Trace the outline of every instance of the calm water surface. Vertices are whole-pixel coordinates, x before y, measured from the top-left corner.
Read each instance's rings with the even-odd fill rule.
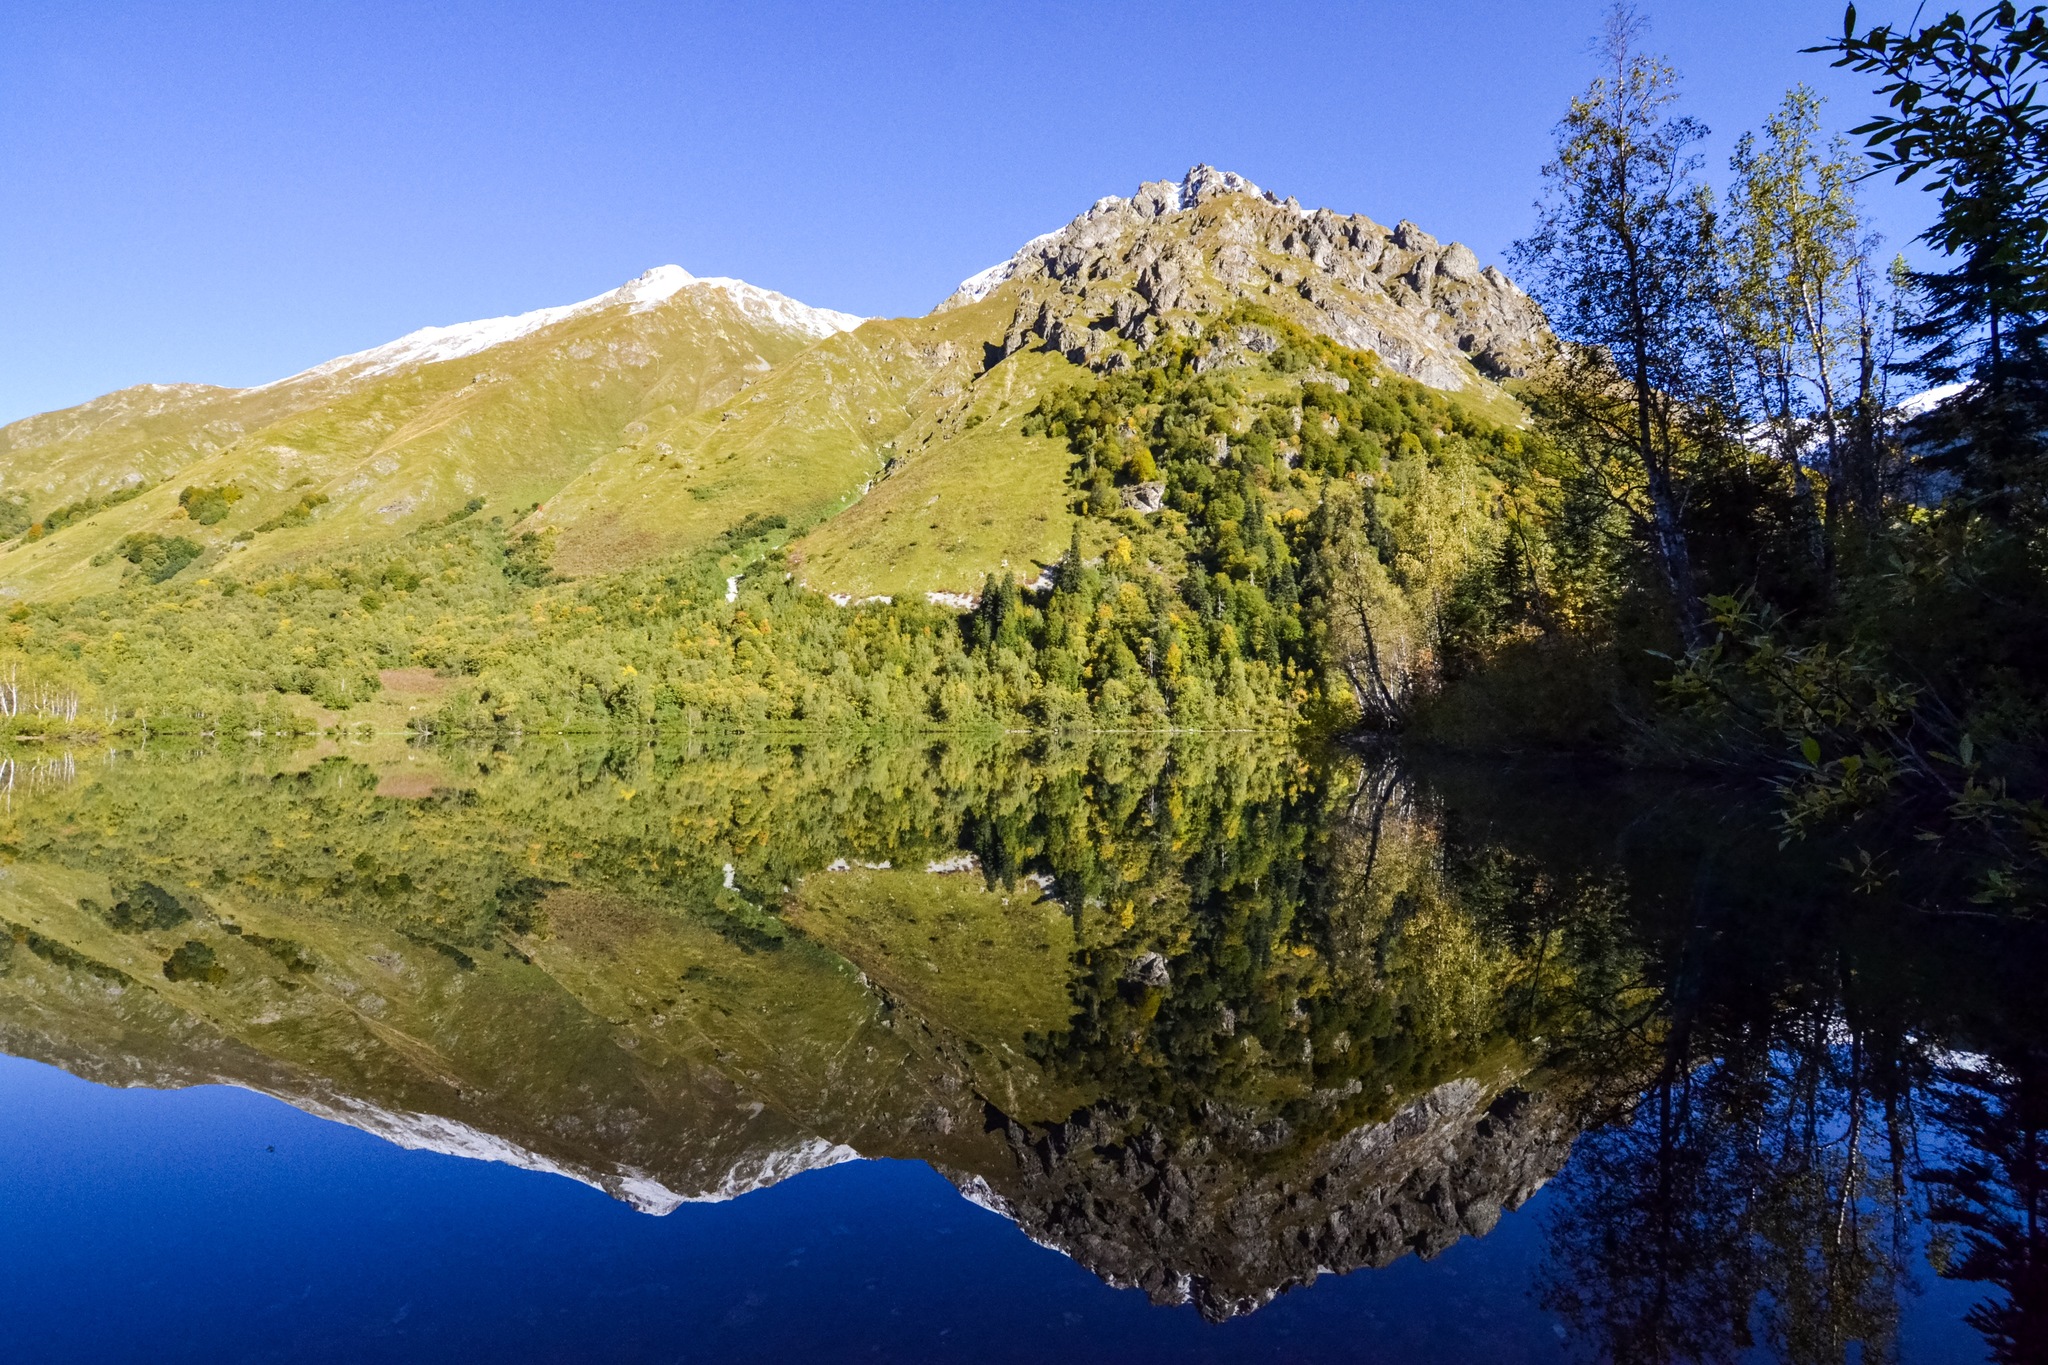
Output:
[[[394,745],[57,755],[19,763],[0,826],[0,1355],[10,1360],[969,1360],[1720,1361],[2039,1360],[2048,1336],[2048,1181],[2040,931],[1970,915],[1929,915],[1920,891],[1848,894],[1823,849],[1779,854],[1767,813],[1725,791],[1207,741],[1174,745],[416,749]]]

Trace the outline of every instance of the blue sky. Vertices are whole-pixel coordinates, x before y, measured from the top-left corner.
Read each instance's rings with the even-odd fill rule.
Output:
[[[146,380],[255,384],[416,328],[583,299],[660,263],[744,278],[812,303],[871,315],[924,312],[959,280],[1108,194],[1209,161],[1311,205],[1417,222],[1494,260],[1526,226],[1552,124],[1590,75],[1600,0],[1364,0],[1353,4],[1239,3],[603,3],[95,3],[91,0],[0,0],[0,422]],[[1709,172],[1796,80],[1821,88],[1845,129],[1874,101],[1801,48],[1840,29],[1838,0],[1646,0],[1653,40],[1685,73],[1688,109],[1715,128]],[[1873,215],[1895,244],[1911,237],[1927,212],[1917,191],[1872,186]]]

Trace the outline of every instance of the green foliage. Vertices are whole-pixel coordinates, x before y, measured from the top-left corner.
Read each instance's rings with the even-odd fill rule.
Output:
[[[0,813],[0,846],[20,867],[151,867],[150,904],[196,905],[186,887],[208,887],[207,914],[114,925],[97,909],[76,925],[99,955],[144,953],[169,981],[235,988],[267,976],[264,1002],[354,968],[346,954],[407,955],[412,973],[475,972],[479,991],[502,990],[508,949],[560,968],[579,907],[598,899],[629,917],[659,907],[634,937],[605,948],[658,993],[708,982],[658,971],[649,948],[700,926],[804,990],[821,958],[869,973],[936,1028],[1045,1077],[1061,1104],[1117,1096],[1149,1121],[1182,1125],[1192,1098],[1257,1107],[1312,1140],[1384,1115],[1434,1084],[1496,1063],[1534,1013],[1560,1033],[1565,935],[1535,953],[1490,946],[1429,831],[1385,818],[1393,790],[1340,755],[1328,762],[1237,736],[1022,746],[995,736],[923,746],[763,745],[744,742],[573,748],[552,743],[410,751],[441,766],[461,795],[410,801],[384,796],[369,764],[331,756],[295,771],[290,753],[258,747],[137,752]],[[936,952],[941,937],[980,970],[896,980],[891,949]],[[964,933],[960,917],[986,911],[992,925],[1029,914],[1035,933],[1000,945]],[[95,958],[44,937],[69,967]],[[898,869],[847,875],[845,858]],[[880,937],[881,907],[909,938]],[[773,1046],[787,1046],[791,1021],[779,1010]],[[1020,1012],[1011,987],[1050,1004]],[[528,964],[521,990],[551,984]],[[926,872],[968,854],[967,871]]]
[[[1382,546],[1412,592],[1455,599],[1477,548],[1441,552],[1450,507],[1469,529],[1491,517],[1492,464],[1513,460],[1521,441],[1435,393],[1386,373],[1376,362],[1254,313],[1220,322],[1203,342],[1162,347],[1157,363],[1049,398],[1024,420],[1073,448],[1075,489],[1106,482],[1109,503],[1088,536],[1108,551],[1090,563],[1076,545],[1047,588],[1024,591],[1011,571],[996,572],[971,616],[910,602],[842,607],[795,585],[773,543],[788,519],[767,512],[748,515],[700,553],[597,579],[555,581],[552,531],[515,531],[470,517],[423,528],[380,549],[254,579],[173,585],[198,546],[144,532],[122,543],[143,582],[108,597],[37,606],[13,624],[10,651],[38,677],[61,669],[84,690],[83,724],[226,733],[300,725],[277,699],[296,695],[381,724],[379,670],[428,667],[452,680],[447,697],[399,722],[437,731],[789,725],[830,728],[1286,727],[1343,705],[1325,694],[1321,603],[1304,594],[1303,566],[1320,553],[1312,510],[1326,488],[1373,489]],[[1124,509],[1114,481],[1149,472],[1164,486],[1165,509],[1150,518]],[[1236,328],[1257,325],[1287,340],[1275,358],[1236,350]],[[734,603],[725,601],[729,554],[756,556]],[[1237,368],[1204,374],[1199,356],[1241,355]]]
[[[142,881],[124,893],[117,888],[115,903],[103,909],[92,900],[81,900],[80,908],[102,916],[111,928],[124,933],[139,933],[173,928],[190,920],[193,916],[179,897],[152,882]]]
[[[1665,60],[1641,51],[1644,22],[1631,8],[1617,7],[1610,13],[1599,50],[1606,69],[1571,105],[1556,133],[1556,157],[1544,167],[1546,190],[1536,230],[1512,251],[1560,336],[1572,344],[1547,364],[1538,386],[1547,420],[1587,464],[1626,475],[1621,502],[1661,577],[1672,622],[1688,649],[1703,642],[1703,624],[1679,485],[1700,448],[1694,417],[1712,406],[1723,372],[1712,363],[1714,248],[1712,199],[1696,179],[1706,127],[1674,111],[1678,76]]]
[[[1709,601],[1719,635],[1711,647],[1688,656],[1667,686],[1676,701],[1710,723],[1717,743],[1747,745],[1776,759],[1787,836],[1810,834],[1846,820],[1903,813],[1918,818],[1923,839],[1953,843],[1957,868],[1972,875],[1976,900],[2029,908],[2048,892],[2048,804],[2014,795],[1999,767],[2012,765],[2011,740],[1986,750],[1959,719],[1919,688],[1890,676],[1877,652],[1868,646],[1832,647],[1826,643],[1794,643],[1781,616],[1748,600],[1720,596]],[[1882,849],[1861,851],[1850,870],[1867,880],[1881,871]]]
[[[525,587],[540,587],[552,580],[552,532],[522,532],[506,547],[504,558],[504,573],[509,582]],[[416,587],[416,578],[411,580]]]
[[[1920,237],[1948,261],[1948,268],[1908,274],[1921,306],[1904,330],[1909,340],[1923,344],[1913,369],[1931,380],[1981,379],[1997,390],[2013,366],[2037,362],[2048,312],[2048,107],[2040,100],[2040,82],[2048,70],[2048,8],[2001,2],[1967,15],[1953,10],[1923,25],[1874,25],[1859,32],[1853,5],[1847,9],[1842,36],[1820,50],[1838,53],[1835,65],[1878,79],[1889,109],[1859,126],[1876,169],[1894,171],[1899,182],[1918,180],[1938,198],[1936,221]]]
[[[174,982],[197,982],[210,985],[220,985],[228,979],[227,969],[217,961],[214,951],[208,944],[198,940],[188,940],[170,954],[162,963],[162,974],[168,980]]]
[[[314,492],[303,495],[293,504],[284,511],[260,524],[255,530],[259,534],[308,524],[318,508],[328,503],[330,499],[326,493]]]
[[[787,518],[779,514],[766,514],[751,511],[744,519],[721,534],[720,540],[727,546],[738,547],[750,541],[764,538],[788,526]]]
[[[228,926],[228,931],[238,936],[242,941],[260,949],[276,959],[290,974],[302,976],[316,971],[317,964],[302,945],[290,939],[271,937]]]
[[[141,570],[141,575],[148,583],[161,583],[179,573],[202,553],[204,547],[188,537],[178,536],[168,537],[150,532],[140,532],[124,537],[116,546],[116,554]]]
[[[189,486],[180,491],[179,505],[194,522],[204,526],[214,525],[225,519],[234,504],[243,497],[242,490],[232,482],[217,487]]]
[[[1210,323],[1201,336],[1161,347],[1158,359],[1092,386],[1052,394],[1026,419],[1028,431],[1066,438],[1076,453],[1075,483],[1090,514],[1115,521],[1129,543],[1129,562],[1162,569],[1180,582],[1161,638],[1122,641],[1133,659],[1153,656],[1227,671],[1234,666],[1261,670],[1315,714],[1357,714],[1389,724],[1404,717],[1411,694],[1435,686],[1459,649],[1452,636],[1483,629],[1474,613],[1478,565],[1495,557],[1503,475],[1515,476],[1526,447],[1520,435],[1473,415],[1441,394],[1390,374],[1371,356],[1345,350],[1261,309],[1247,307]],[[1360,680],[1371,671],[1357,608],[1370,597],[1372,617],[1407,640],[1398,705]],[[1114,478],[1132,479],[1148,467],[1164,484],[1165,511],[1151,522],[1112,510]],[[1253,329],[1278,342],[1264,356],[1238,348]],[[1378,596],[1362,586],[1361,574],[1389,584]],[[1115,546],[1103,569],[1117,568]]]

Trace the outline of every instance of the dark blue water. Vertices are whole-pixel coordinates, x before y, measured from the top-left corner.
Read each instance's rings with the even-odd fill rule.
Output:
[[[1526,1300],[1527,1265],[1537,1249],[1536,1205],[1435,1260],[1323,1280],[1245,1319],[1210,1326],[1190,1308],[1157,1308],[1032,1242],[918,1162],[860,1162],[810,1173],[724,1204],[688,1205],[657,1219],[561,1177],[396,1147],[253,1093],[215,1086],[181,1091],[107,1090],[34,1063],[0,1058],[0,1315],[10,1361],[421,1361],[1044,1360],[1048,1352],[1121,1361],[1538,1361],[1564,1358],[1554,1326]]]
[[[1062,753],[987,765],[928,755],[737,753],[694,765],[552,750],[468,757],[463,798],[393,805],[350,760],[252,780],[239,756],[109,766],[0,810],[0,1041],[0,1185],[0,1362],[1333,1361],[1863,1365],[2048,1360],[2048,1040],[2038,999],[2048,948],[2042,925],[1846,894],[1831,863],[1759,857],[1772,827],[1720,795],[1445,768],[1427,783],[1344,756]],[[849,1162],[655,1218],[569,1177],[405,1148],[243,1088],[109,1089],[28,1057],[111,1078],[245,1078],[405,1122],[457,1124],[603,1181],[702,1191],[832,1143],[905,1159]],[[928,1160],[1016,1214],[1016,1224],[969,1201]],[[841,877],[848,851],[889,871]],[[1062,914],[1013,896],[1054,887]],[[1141,1278],[1169,1307],[1108,1280]]]
[[[728,1203],[692,1205],[652,1218],[564,1178],[399,1147],[253,1093],[217,1086],[178,1091],[109,1090],[35,1063],[0,1058],[0,1313],[9,1361],[519,1361],[956,1360],[1283,1361],[1543,1361],[1569,1359],[1561,1328],[1530,1299],[1547,1195],[1434,1260],[1325,1278],[1246,1318],[1211,1326],[1188,1308],[1159,1308],[1032,1243],[1004,1220],[969,1203],[920,1162],[860,1162],[810,1173]],[[1908,1305],[1900,1346],[1906,1361],[1980,1361],[1984,1344],[1958,1320],[1971,1297],[1964,1286],[1939,1281]]]

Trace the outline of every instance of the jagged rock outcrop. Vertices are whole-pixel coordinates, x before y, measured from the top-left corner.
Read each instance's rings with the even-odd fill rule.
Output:
[[[1539,307],[1496,268],[1482,266],[1469,247],[1441,243],[1409,221],[1389,229],[1361,215],[1342,215],[1280,199],[1239,176],[1204,165],[1192,168],[1181,182],[1149,182],[1128,198],[1106,197],[1061,229],[1034,239],[1008,261],[966,280],[940,309],[976,302],[1009,285],[1020,285],[1003,355],[1037,344],[1105,371],[1129,363],[1129,345],[1143,349],[1165,331],[1191,328],[1193,315],[1252,299],[1346,346],[1376,352],[1396,371],[1441,389],[1468,388],[1480,374],[1495,380],[1525,373],[1551,341]]]
[[[1465,1237],[1488,1233],[1504,1211],[1517,1209],[1562,1167],[1578,1130],[1559,1099],[1512,1088],[1495,1094],[1473,1079],[1443,1083],[1388,1118],[1321,1143],[1301,1140],[1280,1120],[1262,1121],[1207,1104],[1192,1131],[1169,1133],[1116,1106],[1102,1106],[1050,1128],[1030,1128],[992,1112],[990,1123],[1007,1137],[1016,1166],[1015,1175],[950,1174],[965,1195],[1015,1220],[1034,1240],[1063,1251],[1114,1285],[1143,1289],[1155,1303],[1192,1303],[1211,1321],[1241,1315],[1326,1272],[1383,1267],[1412,1252],[1428,1259]]]

